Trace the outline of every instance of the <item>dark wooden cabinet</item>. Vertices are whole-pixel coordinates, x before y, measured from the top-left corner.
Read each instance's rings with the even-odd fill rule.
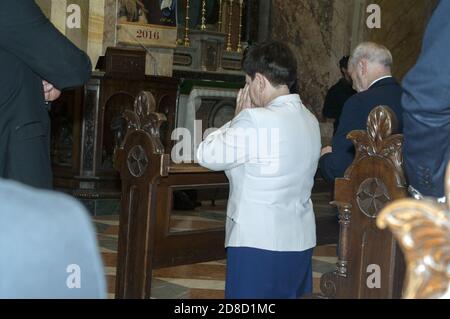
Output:
[[[103,204],[119,207],[118,202],[115,206],[113,202],[119,200],[121,187],[119,175],[113,167],[114,152],[122,140],[126,124],[121,122],[121,116],[124,110],[128,109],[132,110],[135,98],[140,91],[150,91],[156,99],[157,112],[165,114],[169,120],[161,129],[162,141],[165,147],[172,148],[171,133],[175,126],[175,117],[168,114],[175,114],[176,110],[179,81],[173,78],[163,77],[113,75],[105,73],[95,73],[84,87],[66,91],[58,101],[52,105],[52,156],[55,188],[69,193],[83,200],[93,214],[101,214]]]

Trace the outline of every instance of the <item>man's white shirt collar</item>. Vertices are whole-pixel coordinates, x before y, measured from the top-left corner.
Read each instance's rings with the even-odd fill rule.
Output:
[[[376,81],[373,81],[369,87],[369,88],[371,87],[376,83],[384,79],[388,78],[392,78],[394,76],[390,75],[388,76],[384,76],[375,80]]]

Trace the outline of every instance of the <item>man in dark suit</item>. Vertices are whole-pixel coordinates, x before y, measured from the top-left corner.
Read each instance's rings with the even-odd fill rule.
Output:
[[[0,166],[0,177],[16,180],[36,187],[47,188],[52,188],[52,178],[50,158],[50,128],[47,104],[58,97],[62,89],[81,85],[89,78],[91,69],[90,61],[86,54],[79,50],[50,23],[33,0],[0,0]]]
[[[450,48],[450,22],[449,18],[450,8],[450,1],[440,1],[430,21],[425,34],[422,51],[417,63],[404,79],[403,85],[405,92],[402,98],[404,110],[404,154],[405,168],[411,185],[425,196],[444,197],[444,178],[447,165],[450,160],[450,60],[449,56]]]
[[[351,164],[354,158],[355,150],[351,141],[347,139],[347,134],[354,130],[365,130],[367,125],[368,116],[373,109],[380,105],[387,105],[395,112],[399,125],[400,132],[402,128],[402,111],[401,102],[402,88],[392,76],[391,70],[393,62],[392,56],[388,49],[381,45],[375,43],[367,42],[361,44],[355,49],[349,62],[349,69],[353,82],[354,87],[359,93],[353,96],[346,102],[340,119],[340,123],[337,131],[333,139],[333,143],[332,147],[325,147],[322,151],[322,156],[320,160],[320,168],[322,175],[327,182],[334,184],[335,179],[343,177],[346,170]]]
[[[333,134],[335,134],[339,125],[339,120],[342,113],[343,108],[347,100],[357,92],[352,88],[352,80],[350,75],[348,71],[348,66],[349,56],[344,56],[339,62],[342,78],[334,85],[328,90],[324,103],[323,114],[324,118],[334,119],[334,130]]]

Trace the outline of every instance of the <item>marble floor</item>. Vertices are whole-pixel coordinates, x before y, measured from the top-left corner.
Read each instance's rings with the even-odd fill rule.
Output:
[[[224,299],[224,293],[226,260],[217,261],[155,270],[153,274],[152,293],[152,298],[159,299]],[[313,193],[317,227],[318,245],[314,252],[313,263],[314,293],[320,292],[320,277],[324,273],[334,270],[336,261],[337,223],[333,208],[329,204],[330,195],[329,191],[317,190]],[[119,227],[118,216],[103,216],[94,218],[94,222],[104,263],[108,286],[108,298],[114,298],[115,278],[116,272],[118,231]],[[195,220],[191,221],[203,225],[207,223],[209,219],[195,216]],[[178,217],[178,225],[188,223],[191,217],[187,216],[183,221]],[[213,219],[211,223],[217,223]]]

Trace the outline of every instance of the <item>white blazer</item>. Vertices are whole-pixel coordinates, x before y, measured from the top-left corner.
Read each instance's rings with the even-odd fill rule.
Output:
[[[315,220],[311,198],[311,193],[321,151],[321,138],[319,124],[314,115],[302,104],[298,94],[282,96],[274,100],[265,108],[246,109],[229,123],[210,135],[201,143],[197,152],[197,159],[200,165],[215,171],[225,171],[230,183],[230,194],[227,210],[226,237],[225,247],[247,247],[275,251],[303,251],[316,247],[316,237]]]

